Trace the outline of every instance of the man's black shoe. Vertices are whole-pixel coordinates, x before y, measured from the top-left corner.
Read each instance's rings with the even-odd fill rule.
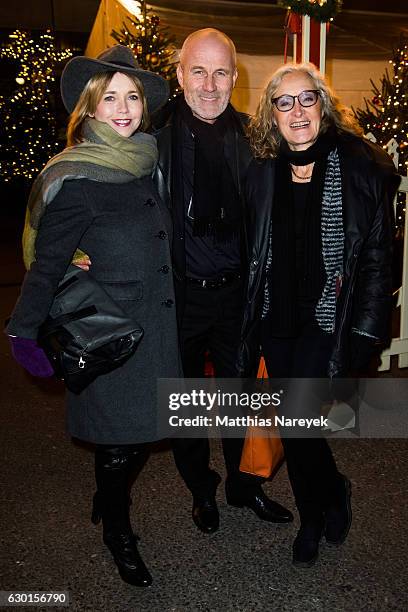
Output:
[[[317,561],[319,552],[319,543],[321,539],[323,531],[323,523],[316,522],[318,523],[308,523],[301,526],[295,539],[293,545],[293,564],[298,567],[311,567]]]
[[[136,538],[133,534],[124,533],[118,534],[104,534],[104,542],[112,554],[119,571],[120,576],[125,582],[134,586],[145,587],[152,585],[152,577],[145,565],[137,549]]]
[[[199,529],[204,533],[208,534],[213,533],[219,529],[219,514],[216,502],[214,497],[209,497],[205,498],[193,498],[192,517],[194,522]]]
[[[325,522],[324,535],[328,544],[334,546],[338,546],[344,543],[350,529],[352,520],[351,499],[351,483],[346,476],[340,474],[342,482],[337,500],[327,507],[325,515]]]
[[[293,521],[293,514],[287,509],[278,503],[268,498],[261,488],[240,494],[230,491],[227,485],[226,490],[226,498],[229,505],[237,507],[245,507],[249,508],[262,520],[263,520],[275,523],[288,523]]]

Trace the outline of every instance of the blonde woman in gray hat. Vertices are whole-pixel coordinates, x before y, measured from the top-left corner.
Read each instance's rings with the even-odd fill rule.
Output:
[[[21,293],[7,329],[15,359],[35,376],[49,376],[54,372],[37,342],[38,329],[47,317],[56,289],[77,250],[87,253],[92,262],[92,275],[144,330],[144,335],[136,352],[121,368],[99,377],[78,395],[67,391],[67,423],[70,436],[95,444],[95,469],[97,492],[94,497],[92,519],[95,524],[102,520],[104,541],[112,554],[123,580],[135,586],[149,586],[153,580],[139,553],[129,517],[129,491],[134,474],[140,470],[146,459],[150,443],[156,439],[156,379],[160,377],[177,377],[182,374],[179,362],[170,251],[171,225],[168,211],[159,198],[151,178],[158,156],[155,138],[146,132],[150,113],[158,109],[168,98],[168,84],[160,76],[139,68],[130,49],[117,45],[104,52],[96,59],[79,56],[69,61],[61,78],[62,99],[70,115],[67,148],[48,163],[35,182],[30,198],[24,237],[24,255],[28,270]]]

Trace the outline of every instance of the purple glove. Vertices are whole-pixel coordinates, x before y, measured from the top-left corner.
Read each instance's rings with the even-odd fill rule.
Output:
[[[28,371],[31,375],[39,377],[49,377],[53,375],[54,371],[44,351],[40,348],[35,340],[9,336],[13,358]]]

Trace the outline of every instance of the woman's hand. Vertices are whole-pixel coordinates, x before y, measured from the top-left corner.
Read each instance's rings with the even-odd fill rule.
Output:
[[[39,377],[53,377],[54,371],[44,351],[40,348],[35,340],[31,339],[21,338],[13,336],[9,336],[9,340],[11,345],[11,349],[14,359],[32,375]]]

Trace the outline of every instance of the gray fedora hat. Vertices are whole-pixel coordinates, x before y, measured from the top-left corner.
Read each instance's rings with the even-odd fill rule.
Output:
[[[121,72],[136,76],[142,83],[147,101],[149,113],[153,113],[165,103],[169,95],[169,87],[167,81],[159,75],[149,71],[141,69],[130,48],[122,45],[115,45],[101,53],[95,60],[84,56],[77,56],[73,58],[66,64],[61,77],[61,96],[68,113],[72,112],[86,84],[90,78],[99,73],[106,72]]]

